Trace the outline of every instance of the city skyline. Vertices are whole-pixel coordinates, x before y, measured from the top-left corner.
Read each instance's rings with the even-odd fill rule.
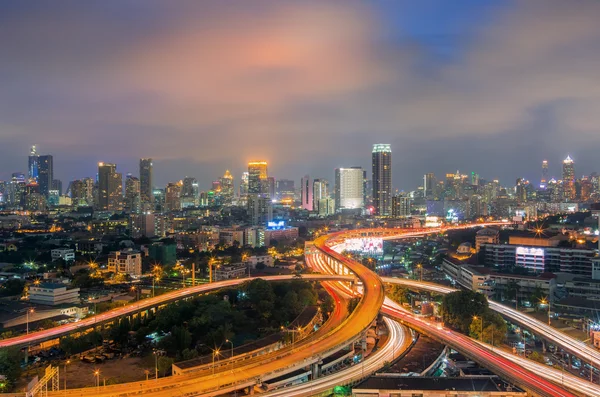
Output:
[[[298,179],[305,174],[330,177],[336,167],[357,165],[369,170],[369,159],[363,152],[374,142],[389,142],[394,148],[394,186],[405,190],[417,185],[425,172],[442,173],[449,169],[476,170],[481,174],[507,182],[518,175],[536,181],[541,160],[550,158],[550,175],[558,176],[557,163],[569,153],[578,164],[578,176],[594,171],[598,117],[595,109],[600,97],[595,83],[600,57],[595,49],[600,33],[596,27],[600,4],[587,0],[574,7],[563,2],[502,3],[465,1],[451,2],[432,1],[421,5],[405,3],[384,4],[304,2],[257,2],[254,8],[186,3],[174,10],[158,2],[146,2],[142,8],[129,4],[124,13],[120,2],[106,2],[90,7],[66,2],[50,7],[40,4],[0,5],[3,56],[11,61],[1,65],[0,121],[0,179],[7,179],[13,171],[27,172],[21,158],[33,143],[54,156],[55,177],[66,181],[91,176],[100,161],[118,164],[123,173],[136,173],[138,158],[153,157],[157,186],[191,174],[204,186],[228,168],[236,177],[252,158],[263,158],[273,165],[273,176]]]

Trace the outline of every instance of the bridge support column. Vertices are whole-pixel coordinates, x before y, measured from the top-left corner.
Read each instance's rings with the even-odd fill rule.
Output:
[[[545,340],[542,339],[542,345],[543,353],[546,353],[547,349],[546,348],[546,344]]]
[[[248,388],[248,395],[254,395],[255,391],[254,390],[254,385],[250,386]]]
[[[320,377],[320,366],[318,362],[312,364],[312,380],[316,379]]]

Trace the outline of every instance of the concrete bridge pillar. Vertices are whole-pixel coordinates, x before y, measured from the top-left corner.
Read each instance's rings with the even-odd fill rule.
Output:
[[[311,364],[312,370],[312,380],[316,379],[320,377],[320,366],[319,362],[318,362]]]

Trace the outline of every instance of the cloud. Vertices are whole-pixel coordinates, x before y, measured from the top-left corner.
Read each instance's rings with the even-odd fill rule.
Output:
[[[480,164],[490,162],[501,169],[507,152],[523,161],[522,168],[534,169],[542,158],[600,146],[595,138],[600,120],[600,87],[596,82],[600,63],[600,31],[597,27],[600,2],[529,1],[502,8],[471,36],[452,38],[457,55],[449,59],[438,59],[407,30],[400,40],[389,38],[381,9],[358,2],[256,2],[252,7],[182,1],[176,10],[151,2],[143,11],[127,2],[128,13],[119,12],[116,5],[14,12],[0,26],[0,47],[7,62],[0,65],[0,82],[5,87],[0,94],[0,139],[17,147],[36,143],[60,155],[123,162],[134,169],[136,157],[151,156],[166,167],[165,180],[181,178],[181,167],[189,174],[195,171],[205,184],[231,167],[237,176],[248,159],[267,158],[279,177],[298,177],[306,172],[331,178],[333,167],[359,164],[368,167],[370,143],[389,142],[394,146],[395,184],[406,189],[418,182],[418,174],[455,164],[454,168],[486,169],[510,182],[516,169],[498,170]],[[2,155],[0,168],[13,171],[15,154]],[[527,135],[528,145],[515,146],[510,138]],[[578,163],[591,171],[593,159]],[[81,176],[63,168],[67,179]]]

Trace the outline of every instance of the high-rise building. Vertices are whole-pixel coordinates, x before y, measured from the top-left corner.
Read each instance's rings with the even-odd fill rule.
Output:
[[[364,173],[362,167],[352,167],[348,168],[337,168],[335,171],[335,206],[337,212],[347,209],[362,209],[364,205]]]
[[[271,200],[275,199],[275,188],[276,182],[274,177],[271,176],[266,178],[266,189],[264,193],[266,193]]]
[[[36,147],[34,144],[31,148],[30,154],[28,158],[28,180],[33,181],[37,182],[39,173],[39,157],[37,153]]]
[[[248,162],[248,194],[264,194],[268,193],[265,189],[266,185],[266,181],[268,177],[267,162],[263,161],[258,161],[254,162]]]
[[[376,215],[385,216],[390,216],[392,204],[391,200],[392,194],[392,158],[391,145],[387,144],[374,144],[372,151],[372,165],[373,203]]]
[[[316,211],[320,213],[320,201],[324,199],[328,198],[328,182],[324,179],[314,179],[313,184],[313,211]]]
[[[241,198],[245,198],[248,194],[249,190],[249,173],[247,172],[243,172],[241,176],[241,179],[239,189],[239,195]]]
[[[122,200],[123,196],[122,181],[122,174],[116,172],[116,165],[114,164],[100,162],[98,165],[98,209],[102,211],[118,211],[122,210]]]
[[[151,158],[142,158],[139,163],[140,185],[140,196],[142,203],[154,203],[153,186],[153,162]]]
[[[273,217],[272,201],[268,197],[258,194],[248,194],[247,206],[248,220],[251,225],[256,226],[266,226],[268,222],[272,221]]]
[[[182,182],[181,195],[181,207],[184,208],[195,207],[199,206],[199,186],[196,178],[190,177],[185,177]]]
[[[295,193],[295,184],[293,180],[283,179],[278,179],[276,182],[276,194],[279,200],[293,200]]]
[[[141,184],[139,179],[135,177],[130,174],[126,175],[125,190],[125,210],[131,213],[139,213],[141,210]]]
[[[48,198],[50,189],[52,191],[53,171],[53,155],[43,155],[37,157],[37,163],[38,171],[37,182],[38,180],[40,194],[46,198]]]
[[[177,211],[181,210],[181,195],[183,183],[184,182],[180,181],[175,183],[168,183],[165,190],[165,210],[168,212],[173,211]]]
[[[220,178],[221,190],[222,203],[225,205],[231,205],[233,201],[234,195],[234,186],[233,177],[228,169],[224,175],[224,176]]]
[[[57,191],[59,196],[63,194],[63,188],[62,181],[57,179],[53,179],[52,182],[52,190],[53,190]]]
[[[548,162],[547,160],[543,160],[542,163],[542,173],[541,177],[540,186],[542,188],[546,188],[548,181]]]
[[[434,173],[428,173],[424,175],[423,182],[423,189],[424,195],[426,198],[430,198],[434,197],[435,179]]]
[[[301,207],[308,211],[313,211],[313,186],[309,175],[305,175],[301,180]]]
[[[568,156],[563,162],[562,177],[563,190],[564,200],[567,201],[573,200],[575,197],[575,178],[574,161]]]
[[[396,218],[401,217],[406,217],[411,215],[411,205],[412,201],[410,197],[406,195],[396,195],[392,197],[392,216]]]

